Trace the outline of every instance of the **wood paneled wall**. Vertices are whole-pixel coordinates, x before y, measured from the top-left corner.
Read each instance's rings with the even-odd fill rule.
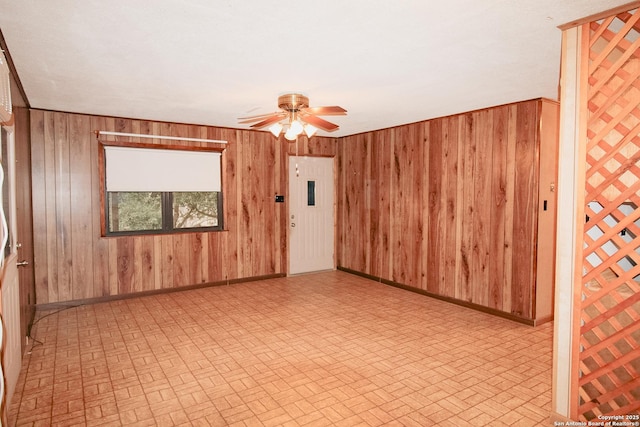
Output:
[[[31,136],[35,275],[37,304],[41,304],[128,294],[138,292],[287,273],[286,204],[274,202],[275,194],[286,194],[287,154],[295,152],[295,146],[282,139],[275,140],[271,133],[104,117],[37,110],[30,110]],[[100,197],[98,167],[98,143],[94,130],[228,140],[223,156],[223,187],[225,231],[118,237],[100,237]],[[334,155],[336,148],[336,139],[315,137],[310,142],[301,137],[298,154]],[[105,138],[126,141],[179,145],[203,144],[199,143],[115,137]]]
[[[287,273],[287,203],[274,203],[275,194],[287,194],[287,155],[337,156],[337,266],[435,294],[532,319],[535,282],[540,107],[543,100],[534,100],[341,138],[301,138],[297,145],[261,132],[34,110],[30,110],[32,163],[35,283],[38,304],[123,295],[138,292]],[[97,130],[228,140],[223,156],[223,178],[225,231],[101,238]],[[190,145],[195,143],[118,137],[122,140]]]
[[[533,318],[533,297],[535,290],[536,247],[537,235],[539,133],[541,106],[546,100],[533,100],[342,138],[338,144],[338,216],[337,263],[340,267],[438,295],[486,307],[527,319]]]

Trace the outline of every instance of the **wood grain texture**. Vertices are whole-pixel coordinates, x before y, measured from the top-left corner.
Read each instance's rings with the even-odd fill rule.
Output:
[[[31,169],[33,222],[34,246],[34,274],[36,302],[49,301],[49,282],[50,278],[48,264],[47,226],[48,222],[44,214],[46,210],[47,194],[46,188],[45,147],[44,139],[45,135],[45,124],[44,111],[31,111],[30,115]],[[36,244],[36,236],[38,236],[38,244]]]
[[[507,284],[505,270],[507,248],[505,244],[505,224],[507,193],[507,154],[509,107],[500,107],[493,110],[492,143],[493,171],[491,177],[489,198],[490,202],[490,216],[489,233],[491,237],[489,250],[490,256],[488,260],[488,307],[503,310],[503,292]]]
[[[295,144],[271,137],[270,133],[30,110],[34,224],[34,250],[37,303],[49,303],[275,274],[287,273],[287,204],[274,204],[274,195],[287,193],[288,156],[296,154]],[[534,280],[531,257],[535,257],[535,235],[537,196],[538,107],[540,99],[342,138],[300,138],[297,155],[337,156],[337,265],[438,294],[524,316],[532,316]],[[132,132],[226,139],[222,161],[225,227],[221,232],[106,238],[100,236],[101,207],[100,203],[99,152],[93,130]],[[176,145],[176,141],[150,140],[157,145]],[[132,138],[110,137],[112,141],[135,142]],[[202,144],[182,141],[187,147]]]
[[[188,125],[35,110],[29,110],[32,176],[33,187],[34,267],[36,302],[40,304],[128,294],[151,290],[286,273],[287,249],[286,204],[275,204],[274,195],[286,192],[286,164],[290,143],[273,138],[268,132],[245,131],[204,126]],[[215,146],[223,150],[222,167],[224,231],[135,236],[101,237],[101,221],[104,207],[101,203],[100,156],[95,130],[206,138],[227,140],[229,144]],[[102,137],[105,141],[140,142],[169,146],[202,147],[205,143],[115,136]],[[305,145],[305,151],[327,156],[335,155],[337,139],[315,137]]]
[[[91,143],[92,135],[89,121],[77,116],[69,117],[69,141],[78,141],[73,150],[69,149],[69,162],[74,171],[73,179],[69,179],[71,234],[73,240],[71,245],[72,271],[71,283],[91,283],[93,274],[92,239],[92,205],[84,200],[92,192],[92,182]],[[85,299],[88,291],[87,287],[72,287],[71,292],[71,299]]]
[[[90,142],[88,143],[91,155],[90,162],[91,172],[90,207],[92,215],[92,228],[90,234],[90,238],[92,245],[93,277],[87,284],[86,295],[91,295],[94,297],[110,296],[109,277],[109,243],[107,239],[102,239],[98,238],[104,228],[102,212],[104,208],[101,196],[104,190],[104,184],[98,178],[100,175],[99,168],[104,166],[104,159],[101,158],[99,146]],[[90,117],[90,131],[106,129],[106,120],[102,117]],[[88,284],[92,282],[92,286]],[[90,290],[87,288],[91,286]]]
[[[449,297],[454,297],[455,287],[447,286],[447,283],[454,283],[459,273],[459,264],[457,260],[459,231],[462,221],[462,217],[459,213],[461,204],[457,197],[459,184],[458,169],[461,151],[459,133],[459,122],[457,117],[448,117],[443,125],[443,136],[444,148],[443,152],[445,165],[444,171],[442,200],[446,207],[444,218],[445,239],[443,245],[443,255],[444,261],[440,263],[444,269],[439,286],[439,294]]]
[[[392,146],[390,129],[371,133],[371,170],[370,189],[371,193],[370,200],[371,205],[369,222],[371,227],[371,253],[369,261],[373,275],[380,277],[390,277],[390,265],[391,253],[390,242],[391,194],[386,190],[390,186],[392,162],[390,152]]]
[[[474,302],[472,298],[473,294],[473,256],[474,230],[473,226],[476,214],[474,210],[475,187],[476,183],[474,178],[475,168],[476,141],[475,134],[475,115],[471,114],[465,114],[462,118],[463,133],[462,136],[464,142],[463,145],[461,176],[461,192],[458,196],[462,202],[461,215],[460,253],[459,254],[461,266],[458,277],[459,283],[455,291],[456,298],[470,302]]]
[[[535,275],[535,263],[537,227],[538,185],[538,145],[537,141],[538,121],[538,106],[534,103],[518,105],[516,116],[517,123],[515,153],[513,237],[513,263],[512,280],[516,283],[530,284],[530,286],[512,286],[512,301],[511,313],[527,317],[531,315],[532,294],[536,288],[532,286]]]
[[[447,231],[446,220],[446,202],[442,203],[446,197],[445,180],[445,172],[447,165],[444,161],[447,142],[443,133],[443,119],[437,119],[425,124],[428,128],[427,137],[427,146],[429,162],[428,178],[429,188],[427,225],[428,245],[425,253],[427,262],[425,267],[426,277],[426,290],[439,295],[446,287],[445,283],[444,264],[448,257],[443,251]]]
[[[576,161],[577,168],[584,168],[584,175],[578,174],[577,188],[576,207],[579,216],[576,225],[576,255],[574,269],[582,274],[575,276],[574,293],[574,319],[572,348],[571,417],[583,422],[608,416],[623,416],[640,412],[638,393],[640,381],[640,343],[639,326],[640,288],[638,278],[640,271],[640,246],[638,242],[640,213],[640,108],[640,41],[637,37],[637,26],[640,21],[640,11],[635,3],[626,5],[627,11],[610,11],[605,19],[595,19],[582,25],[579,58],[581,62],[579,79],[584,82],[576,98],[579,111],[576,126],[586,138]],[[551,196],[547,191],[544,185],[541,189],[541,197]],[[543,221],[541,231],[546,231],[551,224]],[[549,258],[542,258],[540,268],[550,262]],[[543,311],[547,308],[540,303],[535,310]],[[548,112],[542,111],[543,118],[548,118]]]
[[[493,125],[493,109],[474,112],[476,125],[475,144],[476,149],[475,156],[474,178],[475,188],[473,200],[474,209],[473,224],[472,277],[473,279],[471,301],[484,306],[490,306],[488,302],[489,280],[489,265],[491,232],[490,225],[492,213],[490,200],[492,196],[491,189],[491,179],[493,171],[493,148],[494,140],[492,135]]]
[[[20,336],[27,336],[29,327],[35,315],[35,287],[33,239],[32,204],[31,171],[31,158],[29,138],[30,130],[29,111],[25,108],[14,108],[15,120],[15,174],[16,196],[16,231],[17,243],[21,244],[17,247],[18,261],[27,261],[29,264],[18,269],[20,288]],[[24,352],[26,345],[25,340],[21,340],[22,351]]]
[[[536,287],[535,261],[537,244],[538,171],[540,136],[539,105],[545,100],[531,100],[427,121],[399,127],[345,137],[339,140],[338,157],[339,172],[338,213],[338,266],[431,293],[507,312],[526,319],[533,319],[534,294]],[[546,137],[555,137],[551,131]],[[555,102],[549,107],[557,109]]]

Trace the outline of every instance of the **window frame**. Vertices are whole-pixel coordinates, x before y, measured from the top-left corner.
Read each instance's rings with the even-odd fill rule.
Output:
[[[148,235],[164,235],[200,232],[211,232],[224,231],[224,198],[223,159],[224,149],[208,147],[155,144],[149,144],[132,142],[106,141],[98,140],[99,150],[98,154],[99,162],[100,208],[101,236],[106,237]],[[155,191],[161,194],[162,229],[115,231],[109,231],[109,213],[108,192],[106,186],[106,162],[105,147],[120,147],[150,149],[184,151],[216,152],[221,154],[220,159],[220,175],[221,191],[217,192],[218,225],[209,227],[174,228],[172,215],[173,207],[173,194],[178,192],[169,192]],[[169,215],[164,214],[169,211]]]

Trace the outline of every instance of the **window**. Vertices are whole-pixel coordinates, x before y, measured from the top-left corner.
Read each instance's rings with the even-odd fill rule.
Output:
[[[315,181],[307,181],[307,206],[314,206],[316,205],[315,200],[316,191],[315,190]]]
[[[220,152],[160,148],[152,146],[114,146],[104,145],[104,158],[106,235],[157,233],[167,233],[183,231],[203,231],[219,230],[223,229],[221,178],[221,156]]]

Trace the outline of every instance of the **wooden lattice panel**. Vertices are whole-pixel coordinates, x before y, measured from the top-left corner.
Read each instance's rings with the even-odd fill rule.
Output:
[[[638,413],[640,405],[640,13],[637,9],[584,25],[583,32],[588,34],[588,104],[586,184],[586,217],[584,245],[579,366],[580,373],[578,414],[581,420],[597,419],[598,415],[622,415]]]

